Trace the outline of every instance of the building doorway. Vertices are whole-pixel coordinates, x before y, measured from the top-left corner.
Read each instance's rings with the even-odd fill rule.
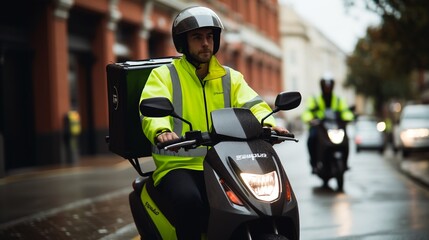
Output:
[[[0,132],[3,138],[3,152],[5,171],[18,168],[29,167],[35,165],[35,158],[34,139],[35,141],[34,115],[32,77],[32,56],[31,52],[27,47],[20,44],[9,44],[9,46],[0,41],[1,50],[0,51]]]

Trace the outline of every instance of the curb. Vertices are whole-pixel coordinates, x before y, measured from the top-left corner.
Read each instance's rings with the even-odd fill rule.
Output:
[[[429,187],[429,160],[405,160],[407,161],[402,161],[400,162],[399,167],[400,171],[407,175],[408,176],[426,187]]]

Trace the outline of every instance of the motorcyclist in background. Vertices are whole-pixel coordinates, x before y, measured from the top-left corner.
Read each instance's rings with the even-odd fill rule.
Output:
[[[309,134],[307,143],[308,149],[310,156],[310,162],[312,169],[313,175],[316,171],[316,161],[315,152],[317,140],[317,129],[316,127],[320,121],[324,118],[325,109],[329,108],[336,112],[338,116],[342,121],[347,122],[354,120],[354,114],[350,110],[345,100],[333,93],[333,90],[335,83],[334,79],[330,73],[325,73],[320,80],[321,93],[320,95],[311,97],[307,99],[306,108],[301,117],[304,123],[309,124]]]

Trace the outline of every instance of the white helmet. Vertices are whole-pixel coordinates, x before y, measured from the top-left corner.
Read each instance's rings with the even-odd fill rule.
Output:
[[[183,10],[176,16],[173,22],[172,31],[173,41],[177,52],[182,53],[186,53],[187,49],[187,45],[185,33],[192,30],[209,27],[213,29],[214,39],[213,54],[216,54],[219,48],[220,42],[220,38],[221,32],[224,27],[220,19],[214,11],[206,7],[193,6],[195,7],[190,7]]]

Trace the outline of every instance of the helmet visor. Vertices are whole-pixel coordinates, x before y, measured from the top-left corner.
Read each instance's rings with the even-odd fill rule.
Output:
[[[335,82],[331,79],[325,79],[323,80],[322,81],[322,86],[327,88],[331,88],[332,90],[334,83]]]

